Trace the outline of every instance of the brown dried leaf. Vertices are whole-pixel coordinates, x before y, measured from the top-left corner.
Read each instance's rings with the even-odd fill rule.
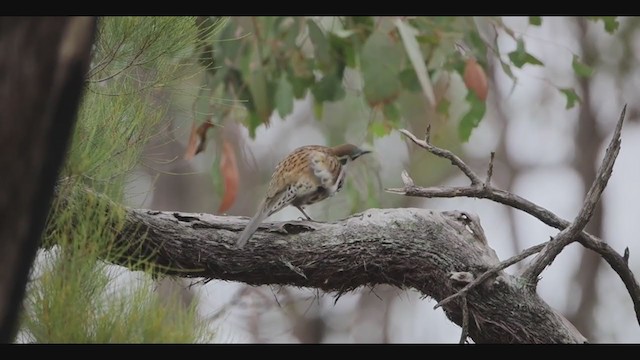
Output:
[[[211,121],[211,119],[209,119],[196,128],[196,122],[193,122],[192,125],[191,132],[187,148],[184,157],[186,160],[190,160],[196,155],[201,152],[205,150],[207,133],[208,129],[215,126]]]
[[[223,213],[232,206],[236,198],[239,185],[239,176],[236,157],[233,147],[229,141],[225,140],[224,139],[222,155],[220,163],[220,172],[224,181],[224,192],[222,200],[217,213]]]

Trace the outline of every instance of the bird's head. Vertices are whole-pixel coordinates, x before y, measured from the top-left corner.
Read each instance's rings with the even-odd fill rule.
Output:
[[[332,152],[340,161],[342,165],[346,165],[349,162],[354,160],[363,155],[372,152],[368,150],[361,149],[353,144],[341,144],[343,145],[336,146],[331,148]]]

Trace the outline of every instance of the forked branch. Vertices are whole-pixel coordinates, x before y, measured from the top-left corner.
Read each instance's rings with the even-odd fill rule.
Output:
[[[471,180],[470,186],[456,187],[444,186],[423,188],[415,185],[407,173],[402,174],[404,188],[385,189],[389,192],[409,196],[434,198],[467,197],[491,200],[524,211],[550,226],[562,230],[556,239],[526,250],[518,257],[514,257],[497,265],[470,283],[458,293],[441,301],[438,306],[442,305],[454,298],[469,291],[498,271],[511,265],[513,260],[519,261],[531,255],[531,250],[543,251],[525,272],[524,277],[534,286],[541,271],[552,262],[560,251],[570,242],[577,241],[587,248],[601,255],[620,277],[627,289],[633,302],[637,320],[640,325],[640,287],[628,265],[628,258],[621,255],[606,243],[583,230],[611,175],[613,165],[620,149],[620,134],[626,111],[626,105],[621,114],[597,177],[588,194],[580,214],[573,225],[550,211],[515,194],[494,187],[489,183],[493,171],[492,160],[487,171],[486,182],[481,181],[479,176],[457,156],[448,150],[441,149],[429,143],[429,127],[424,141],[403,128],[400,132],[416,144],[435,155],[449,160]]]
[[[589,221],[598,202],[612,174],[613,167],[621,146],[621,131],[626,111],[626,105],[625,105],[618,121],[611,141],[607,149],[602,163],[599,168],[593,183],[587,194],[582,207],[578,215],[572,224],[560,232],[553,241],[550,242],[524,271],[522,276],[527,282],[535,287],[538,281],[538,276],[545,268],[551,264],[559,253],[569,244],[577,240],[577,235],[582,231]]]

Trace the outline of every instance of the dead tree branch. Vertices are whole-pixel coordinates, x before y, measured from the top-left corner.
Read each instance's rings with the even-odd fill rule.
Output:
[[[233,244],[246,225],[248,218],[192,213],[168,212],[123,208],[100,195],[88,191],[80,196],[65,196],[66,201],[88,203],[124,215],[124,226],[114,227],[114,245],[104,259],[134,269],[148,269],[149,265],[158,273],[183,277],[239,281],[252,285],[286,285],[315,288],[339,295],[363,286],[386,284],[403,289],[414,288],[424,295],[439,300],[457,292],[460,287],[497,264],[498,258],[488,244],[476,215],[457,211],[439,212],[421,209],[371,209],[338,222],[322,223],[299,221],[264,223],[244,249],[240,250]],[[493,279],[465,294],[467,305],[466,322],[461,301],[452,301],[443,308],[450,320],[466,329],[469,337],[477,343],[582,343],[586,339],[535,294],[517,282],[517,277],[496,271]],[[470,274],[460,278],[455,274]]]
[[[581,232],[587,224],[611,176],[615,161],[620,150],[621,140],[621,132],[626,110],[626,104],[618,121],[611,141],[606,151],[605,156],[594,181],[590,189],[587,194],[582,207],[578,215],[572,224],[560,232],[553,241],[549,243],[523,272],[522,277],[535,288],[538,281],[538,276],[546,267],[550,265],[563,248],[577,239],[577,235]]]
[[[399,131],[417,145],[438,156],[449,160],[465,174],[471,181],[470,186],[460,187],[441,186],[424,188],[416,185],[406,172],[401,175],[405,184],[403,188],[386,189],[387,192],[409,196],[433,198],[467,197],[492,200],[525,212],[537,218],[544,223],[557,229],[564,230],[570,227],[571,223],[559,217],[550,211],[515,194],[496,188],[487,183],[482,182],[477,174],[458,157],[449,151],[438,148],[429,143],[429,130],[428,126],[425,140],[421,140],[407,130],[403,129]],[[606,243],[583,230],[579,222],[572,231],[576,231],[577,239],[583,246],[601,255],[619,276],[625,285],[632,299],[638,322],[640,325],[640,287],[623,256],[613,249]],[[598,176],[590,192],[592,196],[602,192],[610,175],[613,164],[611,157],[615,160],[619,150],[620,133],[625,113],[626,105],[618,121],[611,145],[607,151],[607,155],[599,172],[603,176]],[[590,207],[592,202],[598,199],[588,197],[585,204]],[[538,245],[540,251],[553,241]],[[590,213],[588,208],[580,212]],[[477,286],[470,283],[469,288]],[[571,238],[570,234],[563,237]],[[487,178],[491,178],[488,171]],[[527,249],[523,253],[532,249]],[[442,300],[442,304],[447,302]]]
[[[542,243],[525,250],[519,254],[501,262],[485,272],[478,278],[470,282],[463,288],[461,290],[437,303],[434,308],[440,307],[459,296],[464,296],[467,292],[471,290],[499,272],[519,262],[532,255],[541,251],[545,247],[547,243]]]

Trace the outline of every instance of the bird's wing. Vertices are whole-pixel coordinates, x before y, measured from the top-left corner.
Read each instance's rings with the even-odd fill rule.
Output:
[[[264,210],[266,214],[265,218],[276,212],[280,210],[291,203],[296,197],[297,193],[296,184],[288,184],[287,186],[271,196],[267,197],[264,204]]]
[[[274,198],[279,192],[284,190],[291,185],[295,184],[299,179],[301,174],[305,173],[305,169],[308,165],[308,155],[311,149],[318,147],[316,146],[305,146],[297,149],[292,152],[277,165],[270,181],[267,193],[267,198]]]
[[[345,176],[345,170],[336,157],[324,151],[317,151],[319,152],[314,152],[310,159],[310,169],[318,181],[318,184],[328,190],[331,195],[336,192],[340,186]]]
[[[302,197],[315,192],[320,185],[332,194],[337,191],[344,177],[344,170],[338,159],[330,153],[326,147],[320,146],[306,146],[297,149],[278,164],[269,184],[266,201],[269,205],[270,213],[274,213],[290,203],[297,197]]]

